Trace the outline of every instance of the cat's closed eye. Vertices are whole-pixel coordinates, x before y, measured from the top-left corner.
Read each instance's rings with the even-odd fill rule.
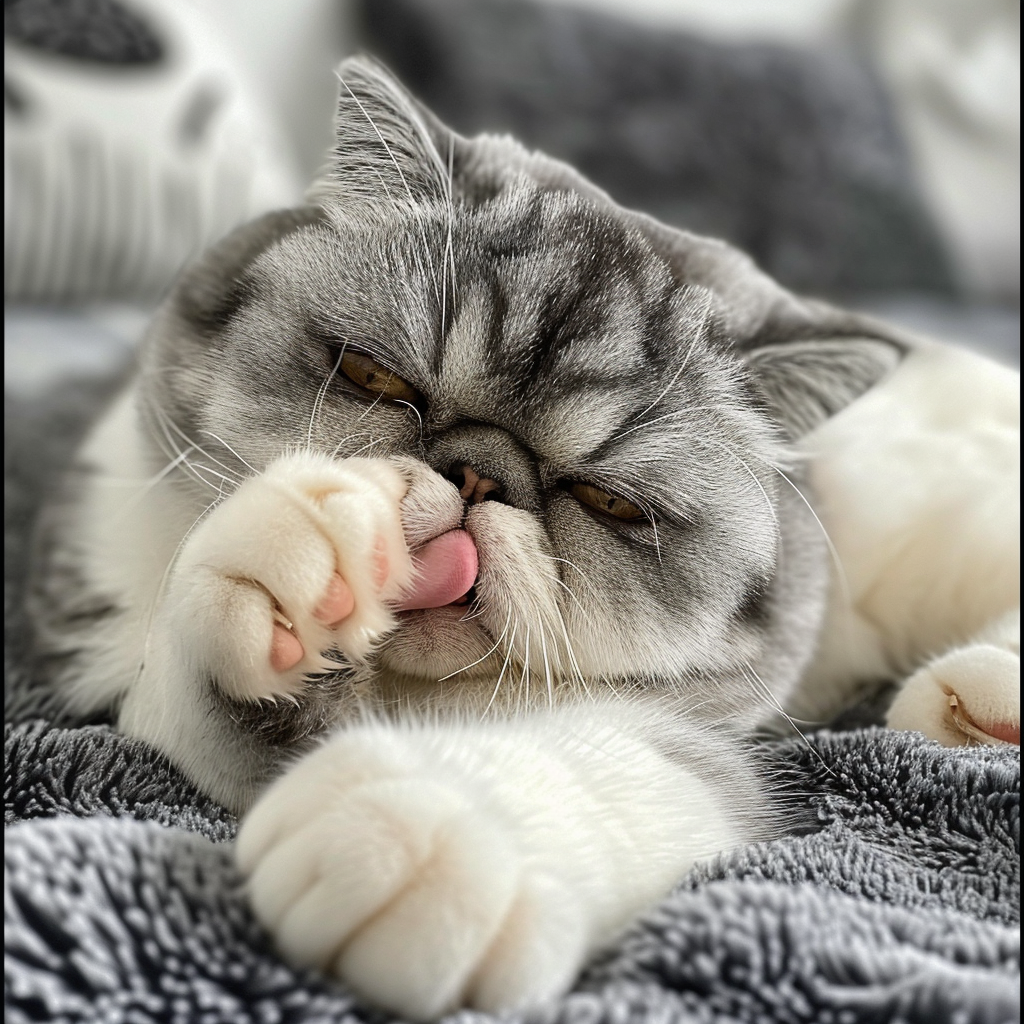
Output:
[[[354,383],[363,390],[392,402],[401,402],[417,405],[422,401],[420,393],[410,384],[391,370],[363,353],[346,349],[342,354],[339,363],[339,369]]]
[[[583,504],[607,514],[615,518],[626,521],[634,521],[647,518],[646,514],[635,504],[627,499],[617,495],[612,494],[592,485],[578,482],[569,485],[569,490],[572,495]]]

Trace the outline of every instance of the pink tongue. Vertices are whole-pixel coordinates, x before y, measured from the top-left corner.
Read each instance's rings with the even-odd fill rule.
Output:
[[[403,597],[398,607],[402,611],[435,608],[450,604],[462,597],[470,590],[477,576],[478,562],[476,547],[467,531],[455,529],[436,537],[414,552],[413,557],[417,572],[410,591]]]

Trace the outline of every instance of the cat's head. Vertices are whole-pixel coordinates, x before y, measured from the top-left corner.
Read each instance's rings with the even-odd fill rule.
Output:
[[[761,703],[750,667],[758,664],[772,689],[784,688],[808,651],[822,600],[820,544],[789,481],[792,441],[862,393],[899,360],[899,344],[850,315],[791,296],[726,244],[680,232],[621,208],[571,169],[502,137],[461,138],[435,121],[377,64],[356,58],[341,65],[335,149],[303,208],[269,215],[233,234],[187,272],[156,321],[146,356],[146,398],[170,423],[232,466],[263,466],[285,451],[308,447],[342,457],[358,455],[415,460],[418,493],[448,508],[469,473],[491,481],[484,500],[456,504],[478,548],[481,568],[472,605],[409,613],[379,654],[382,666],[431,683],[483,660],[445,683],[450,689],[504,672],[505,687],[657,680],[695,689],[715,715]]]

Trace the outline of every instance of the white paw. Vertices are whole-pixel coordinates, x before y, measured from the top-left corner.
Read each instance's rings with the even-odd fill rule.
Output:
[[[243,822],[236,849],[255,913],[273,935],[283,956],[298,967],[315,966],[338,977],[369,1001],[411,1019],[429,1020],[462,1005],[493,1012],[533,1005],[568,988],[584,957],[586,924],[579,903],[553,873],[539,867],[525,839],[527,823],[489,806],[486,781],[461,779],[436,764],[402,732],[359,727],[336,736],[273,786]]]
[[[385,461],[369,459],[334,460],[307,452],[281,457],[258,476],[245,482],[197,527],[184,548],[173,578],[174,610],[180,635],[189,637],[196,671],[216,680],[228,695],[245,700],[294,693],[307,675],[335,667],[324,651],[339,649],[350,662],[364,658],[375,639],[394,625],[387,601],[399,596],[413,572],[400,521],[400,503],[408,486],[400,473]]]
[[[947,746],[963,745],[974,742],[995,744],[1020,742],[1020,660],[1017,654],[989,644],[972,644],[952,651],[934,660],[906,680],[887,715],[887,724],[893,728],[919,731]]]

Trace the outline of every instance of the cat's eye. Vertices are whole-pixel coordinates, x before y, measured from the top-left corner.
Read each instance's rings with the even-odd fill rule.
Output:
[[[339,368],[351,381],[366,391],[392,402],[401,402],[417,405],[420,401],[420,393],[411,385],[392,371],[378,363],[370,357],[360,352],[346,350],[341,356]]]
[[[623,521],[634,521],[648,518],[646,514],[635,504],[627,499],[610,493],[589,484],[577,482],[569,485],[569,492],[582,503]]]

